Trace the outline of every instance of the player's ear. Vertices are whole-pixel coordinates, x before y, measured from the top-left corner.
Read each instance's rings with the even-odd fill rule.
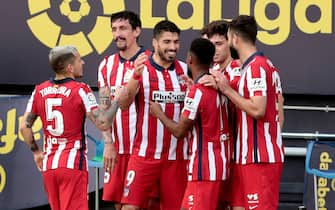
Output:
[[[154,39],[153,37],[152,41],[152,45],[154,49],[156,49],[158,44],[158,42],[155,37]]]
[[[135,27],[137,28],[133,31],[136,38],[138,38],[139,37],[141,32],[141,28],[139,27]]]

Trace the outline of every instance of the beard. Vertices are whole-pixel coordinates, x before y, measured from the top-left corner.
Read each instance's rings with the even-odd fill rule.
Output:
[[[160,58],[162,60],[166,62],[171,63],[176,59],[176,56],[170,55],[168,55],[168,50],[162,51],[164,50],[158,49],[158,51],[157,51]]]
[[[189,78],[193,79],[193,76],[191,71],[188,67],[187,72],[187,74]]]
[[[120,51],[124,51],[128,48],[127,47],[126,39],[122,38],[118,38],[114,40],[116,44],[116,48]],[[122,42],[119,42],[119,40],[122,40]]]
[[[238,52],[234,47],[230,46],[230,54],[231,56],[234,60],[239,59],[239,55]]]

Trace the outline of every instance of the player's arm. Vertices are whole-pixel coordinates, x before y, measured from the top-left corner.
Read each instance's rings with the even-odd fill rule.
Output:
[[[148,58],[148,57],[145,53],[141,53],[137,58],[134,63],[134,70],[132,78],[129,80],[125,88],[125,90],[127,93],[128,94],[124,94],[122,98],[121,96],[119,100],[121,110],[122,109],[127,109],[134,100],[139,88],[140,80],[142,76],[143,71],[145,66],[145,62]]]
[[[253,96],[249,98],[251,99],[247,99],[243,97],[236,91],[231,87],[228,81],[224,75],[222,74],[216,74],[215,77],[219,90],[225,95],[240,109],[244,111],[250,116],[251,116],[256,119],[259,119],[265,116],[267,97],[265,96]]]
[[[87,116],[95,125],[97,127],[101,130],[105,130],[109,129],[112,124],[117,111],[119,107],[119,104],[117,96],[112,102],[110,99],[110,89],[107,87],[103,87],[99,89],[99,100],[100,102],[98,108],[91,110],[91,112],[87,112]]]
[[[113,143],[111,131],[110,129],[107,130],[102,132],[102,136],[105,144],[104,148],[103,157],[104,158],[103,162],[103,166],[106,171],[113,171],[116,163],[117,163],[117,152],[115,148],[114,141]]]
[[[40,149],[34,138],[32,127],[34,123],[38,116],[30,112],[25,112],[25,113],[22,120],[20,124],[20,131],[23,137],[25,142],[33,153],[35,163],[37,167],[40,171],[42,170],[43,154],[43,153]]]
[[[182,115],[181,114],[180,118],[178,122],[173,121],[172,119],[168,118],[162,110],[159,104],[154,102],[150,101],[150,113],[159,119],[163,124],[169,131],[169,132],[177,138],[179,139],[185,137],[192,126],[194,121],[189,119]]]

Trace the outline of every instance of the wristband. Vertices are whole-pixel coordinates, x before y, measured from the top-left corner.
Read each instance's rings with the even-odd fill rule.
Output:
[[[132,78],[135,80],[140,80],[141,76],[142,75],[139,75],[134,72]]]

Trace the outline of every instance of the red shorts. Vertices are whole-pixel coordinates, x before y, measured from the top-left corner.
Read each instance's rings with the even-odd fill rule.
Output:
[[[182,200],[187,181],[187,160],[170,161],[166,160],[149,160],[133,155],[129,160],[127,173],[122,200],[122,204],[128,204],[140,207],[146,206],[154,188],[158,182],[160,201],[162,210],[180,210]]]
[[[217,181],[189,181],[186,188],[181,208],[185,209],[190,210],[188,209],[197,210],[216,210],[218,202],[220,186],[222,181],[221,180]]]
[[[219,202],[225,203],[229,203],[231,199],[231,179],[229,178],[226,180],[221,181],[220,187],[219,198]]]
[[[62,168],[57,168],[59,169],[49,170],[43,172],[43,177],[45,190],[47,194],[51,209],[56,210],[62,210],[75,209],[88,210],[88,172],[74,169]]]
[[[115,166],[114,170],[111,172],[105,172],[104,179],[104,184],[102,200],[107,201],[112,201],[118,203],[120,203],[122,198],[124,183],[125,177],[130,156],[129,154],[118,154],[117,159],[117,163]]]
[[[232,207],[243,207],[247,210],[277,209],[278,207],[279,194],[280,180],[282,172],[283,164],[281,163],[273,163],[269,164],[265,163],[261,163],[257,164],[253,164],[243,165],[236,164],[233,169],[232,174]]]

